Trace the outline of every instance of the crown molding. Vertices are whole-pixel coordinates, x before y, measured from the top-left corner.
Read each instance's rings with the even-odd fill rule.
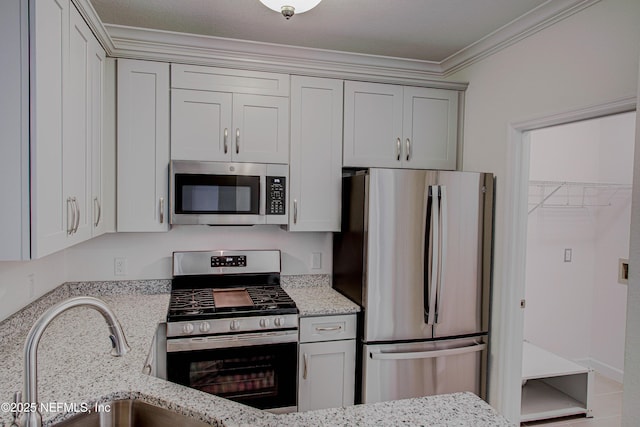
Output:
[[[444,78],[532,35],[602,0],[550,0],[440,62],[381,56],[250,41],[116,25],[102,23],[89,0],[72,0],[106,51],[108,56],[135,59],[180,63],[314,76],[404,84],[426,85],[440,88],[464,90],[468,84],[445,81]]]
[[[443,76],[448,76],[522,40],[602,0],[550,0],[507,24],[490,34],[459,51],[439,63],[443,71]]]
[[[442,74],[441,66],[435,62],[345,52],[225,38],[172,32],[107,24],[106,28],[116,47],[114,54],[121,57],[202,65],[325,77],[398,83],[428,84],[429,86],[463,90],[467,85],[438,80]]]
[[[71,0],[92,31],[104,49],[108,56],[113,56],[113,52],[115,51],[115,47],[111,38],[105,27],[91,3],[90,0]]]

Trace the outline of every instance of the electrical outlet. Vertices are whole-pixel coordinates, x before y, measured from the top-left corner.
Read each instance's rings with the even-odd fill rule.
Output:
[[[118,276],[126,275],[127,273],[127,259],[125,258],[114,258],[114,274]]]
[[[312,269],[321,269],[322,267],[322,253],[318,252],[313,252],[311,258]]]
[[[564,249],[564,261],[565,263],[573,261],[572,260],[572,249],[568,248],[566,249]]]

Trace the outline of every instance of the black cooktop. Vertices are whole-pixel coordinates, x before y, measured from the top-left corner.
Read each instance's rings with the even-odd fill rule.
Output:
[[[173,277],[167,321],[171,322],[246,316],[252,316],[286,314],[294,314],[298,313],[295,303],[279,284],[279,276],[273,274],[263,275],[195,276],[189,276]],[[250,298],[250,302],[236,306],[217,306],[214,297],[214,291],[222,289],[244,289]]]

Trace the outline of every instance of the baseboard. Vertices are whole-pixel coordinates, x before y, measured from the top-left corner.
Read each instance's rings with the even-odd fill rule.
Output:
[[[585,358],[579,359],[574,361],[584,366],[588,366],[598,373],[604,376],[617,382],[622,383],[624,375],[624,371],[592,358]]]

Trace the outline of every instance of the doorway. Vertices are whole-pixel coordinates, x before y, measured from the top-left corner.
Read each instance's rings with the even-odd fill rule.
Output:
[[[523,387],[522,420],[533,420],[587,413],[599,420],[620,423],[626,318],[626,285],[619,273],[624,272],[623,265],[628,265],[635,120],[635,113],[625,113],[534,130],[528,134],[530,144],[527,224],[524,329],[523,380],[534,378]],[[540,360],[544,358],[546,366],[541,368]],[[572,386],[561,392],[562,386]]]
[[[500,291],[498,311],[493,313],[498,320],[494,337],[494,354],[499,358],[498,365],[500,369],[496,373],[492,387],[496,392],[495,402],[500,412],[512,421],[520,420],[522,380],[522,371],[525,289],[526,247],[528,204],[530,131],[538,129],[616,114],[634,111],[636,107],[636,97],[626,97],[606,103],[509,124],[509,143],[507,147],[507,170],[505,176],[505,229],[501,241],[505,257],[499,271],[503,285]]]

